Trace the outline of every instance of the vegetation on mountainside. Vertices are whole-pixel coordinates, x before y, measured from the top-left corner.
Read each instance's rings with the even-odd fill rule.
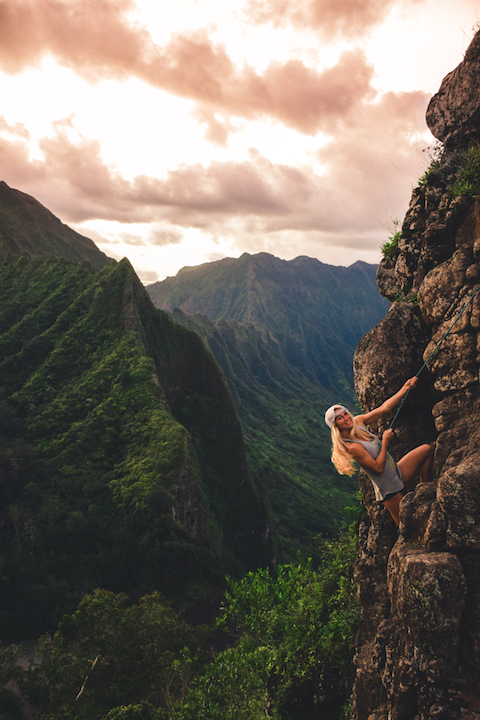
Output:
[[[274,338],[285,364],[295,367],[311,381],[319,384],[324,390],[338,392],[353,387],[352,355],[359,340],[386,312],[388,305],[378,292],[375,279],[375,268],[359,262],[347,268],[329,266],[309,257],[299,257],[291,261],[285,261],[265,253],[250,255],[246,253],[237,259],[229,258],[193,268],[184,268],[175,277],[150,285],[147,289],[155,305],[169,311],[178,308],[190,315],[197,313],[205,314],[211,321],[232,319],[268,333]]]
[[[358,618],[358,605],[352,575],[356,544],[355,531],[351,528],[343,531],[338,540],[322,543],[320,565],[316,570],[310,561],[293,563],[279,568],[275,574],[265,569],[249,574],[241,581],[231,581],[218,626],[224,629],[216,636],[204,626],[190,626],[178,619],[165,599],[157,592],[142,598],[138,604],[129,604],[125,595],[99,590],[84,597],[75,613],[63,618],[55,634],[44,636],[37,649],[44,661],[25,672],[15,668],[11,651],[3,650],[3,677],[10,678],[13,674],[22,695],[32,703],[40,720],[259,720],[267,715],[278,720],[308,720],[322,716],[332,720],[343,717],[342,708],[349,698],[353,669],[353,646]],[[10,697],[0,695],[0,715]]]
[[[3,502],[0,508],[0,637],[28,636],[55,626],[65,611],[71,611],[83,595],[100,586],[136,597],[156,589],[186,605],[210,598],[223,587],[225,570],[238,574],[270,560],[269,544],[261,538],[265,530],[265,508],[248,475],[241,430],[220,371],[196,335],[174,324],[167,315],[154,309],[128,262],[109,265],[95,276],[86,264],[74,264],[59,258],[6,258],[0,265],[1,308],[0,313],[0,481]]]
[[[357,481],[337,475],[330,461],[330,434],[324,422],[325,408],[340,400],[353,408],[355,400],[352,384],[352,358],[357,342],[386,312],[388,303],[381,298],[376,287],[374,267],[358,263],[349,268],[332,267],[305,256],[288,262],[263,253],[182,269],[176,277],[149,286],[148,291],[157,305],[171,311],[175,320],[199,332],[206,341],[226,375],[242,424],[251,466],[265,489],[270,505],[280,561],[293,560],[300,549],[305,555],[315,555],[318,534],[333,534],[344,506],[352,503]]]
[[[4,641],[50,631],[37,646],[43,662],[25,672],[16,665],[17,647],[0,647],[0,718],[24,720],[23,698],[30,700],[39,720],[182,720],[195,717],[244,719],[269,715],[280,720],[307,720],[323,710],[335,719],[347,697],[357,610],[351,577],[355,539],[351,532],[336,542],[318,541],[318,532],[334,534],[339,509],[352,499],[350,481],[329,483],[328,442],[317,438],[325,406],[331,399],[317,378],[324,377],[328,386],[349,395],[352,389],[341,367],[348,359],[348,342],[362,330],[353,321],[340,331],[335,325],[335,301],[324,309],[334,333],[325,339],[318,328],[309,334],[303,321],[277,313],[275,335],[224,320],[222,332],[212,331],[219,353],[224,353],[249,443],[250,473],[241,428],[224,375],[199,336],[154,308],[128,262],[110,263],[96,254],[100,272],[94,275],[91,265],[38,254],[44,252],[75,257],[81,242],[33,199],[0,183],[0,534],[0,636]],[[283,533],[276,549],[296,561],[272,571],[264,569],[272,559],[271,526],[259,481],[268,481],[274,531]],[[184,622],[211,620],[227,582],[225,572],[232,577],[218,631]],[[349,294],[339,282],[327,288],[327,293]],[[356,318],[368,316],[369,307],[349,308]],[[314,561],[295,557],[297,549],[314,554]],[[327,350],[323,367],[315,358]]]
[[[46,254],[60,256],[75,262],[87,261],[96,271],[102,268],[109,262],[113,262],[89,239],[79,234],[64,224],[34,198],[24,193],[9,187],[4,181],[0,181],[0,258],[7,254],[16,255],[42,255]]]
[[[270,334],[232,320],[223,319],[214,323],[201,315],[190,316],[177,310],[173,315],[174,319],[202,335],[225,372],[242,424],[251,468],[265,489],[271,511],[271,519],[279,561],[284,562],[296,559],[297,552],[315,556],[318,546],[318,535],[332,535],[336,533],[344,507],[352,503],[357,487],[356,479],[338,476],[330,461],[330,437],[323,432],[325,408],[334,402],[333,397],[320,386],[310,381],[300,372],[287,364],[279,349],[278,344]],[[345,395],[353,401],[350,390],[345,390]]]

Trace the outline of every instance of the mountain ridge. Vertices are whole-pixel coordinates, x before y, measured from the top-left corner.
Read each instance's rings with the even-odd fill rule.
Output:
[[[0,258],[7,253],[17,256],[25,253],[29,255],[42,255],[47,254],[59,256],[76,262],[87,261],[96,270],[103,268],[111,259],[98,249],[92,240],[77,233],[59,220],[56,216],[30,195],[9,187],[4,181],[0,181]]]
[[[348,268],[327,265],[316,259],[301,256],[291,261],[282,260],[268,253],[251,254],[245,253],[238,259],[227,258],[193,268],[182,269],[176,276],[147,286],[147,290],[155,305],[161,309],[171,312],[177,307],[188,314],[201,313],[215,321],[223,317],[268,328],[276,333],[283,345],[284,351],[294,365],[300,366],[308,377],[330,389],[354,384],[351,362],[357,341],[387,312],[389,303],[382,298],[376,285],[376,266],[358,261]],[[336,362],[331,361],[330,354],[336,355]],[[310,337],[310,342],[305,343],[306,334]],[[334,347],[330,353],[329,343]]]
[[[0,258],[0,484],[3,502],[0,508],[0,563],[1,567],[0,630],[4,638],[31,635],[53,628],[65,612],[71,611],[82,596],[96,587],[125,592],[134,600],[147,591],[160,590],[190,617],[203,618],[213,612],[225,584],[225,574],[239,575],[273,560],[272,542],[263,492],[249,470],[241,427],[223,373],[197,334],[183,327],[154,306],[128,260],[112,261],[97,271],[86,261],[74,262],[58,255],[5,252]]]

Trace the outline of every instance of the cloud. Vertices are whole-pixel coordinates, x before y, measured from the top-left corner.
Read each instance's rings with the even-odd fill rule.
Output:
[[[394,217],[401,219],[412,188],[423,171],[424,156],[421,151],[426,147],[423,137],[427,132],[425,113],[430,96],[426,93],[419,91],[406,93],[384,93],[377,102],[363,105],[348,129],[319,151],[319,160],[328,166],[329,185],[334,195],[343,199],[351,216],[373,216],[379,223]],[[379,214],[382,206],[389,215]]]
[[[205,228],[216,223],[219,218],[236,217],[274,217],[303,212],[317,192],[316,182],[311,173],[304,169],[273,163],[258,154],[251,160],[240,162],[213,162],[207,167],[198,164],[169,170],[163,178],[139,176],[130,181],[122,177],[115,168],[102,162],[98,141],[81,138],[74,142],[63,127],[57,127],[55,136],[41,140],[40,145],[45,161],[31,160],[26,144],[0,138],[0,153],[3,179],[8,183],[34,195],[49,208],[68,222],[82,222],[97,219],[131,223],[160,223],[152,229],[153,244],[181,241],[179,228],[192,226]]]
[[[248,19],[257,24],[271,23],[276,27],[282,27],[289,24],[299,28],[310,28],[316,30],[323,38],[330,40],[338,38],[351,39],[361,37],[369,30],[383,21],[394,5],[402,5],[407,7],[424,0],[398,0],[394,2],[390,0],[355,0],[348,2],[340,2],[336,0],[249,0],[244,8],[244,12]]]
[[[152,42],[149,32],[128,20],[128,14],[134,7],[133,0],[1,0],[0,5],[0,66],[6,73],[17,73],[28,67],[38,65],[44,55],[50,55],[88,75],[92,79],[113,74],[117,77],[128,76],[131,67],[151,48]]]
[[[374,71],[361,50],[344,52],[336,65],[321,72],[308,68],[300,60],[290,60],[283,64],[272,62],[266,69],[261,79],[254,82],[239,95],[241,99],[250,98],[251,107],[260,112],[281,121],[286,125],[307,134],[314,134],[320,131],[331,132],[338,123],[356,111],[358,104],[374,94],[371,85]]]
[[[146,243],[145,239],[139,235],[130,233],[121,232],[115,239],[115,243],[119,241],[126,245],[136,247],[141,246],[145,247]],[[113,237],[110,241],[111,242],[113,241]]]
[[[0,115],[0,132],[26,139],[27,141],[30,137],[30,133],[23,123],[18,122],[12,125],[7,122],[4,116]]]
[[[143,283],[148,285],[149,284],[157,281],[160,277],[158,272],[151,270],[143,270],[139,275]]]
[[[177,228],[173,226],[163,226],[154,224],[151,229],[146,242],[149,244],[159,247],[181,243],[184,234]]]
[[[218,121],[216,113],[248,119],[267,116],[305,133],[313,134],[321,130],[330,131],[338,121],[355,110],[358,103],[371,94],[372,69],[361,50],[345,52],[334,67],[318,71],[295,58],[283,63],[274,60],[261,74],[248,64],[238,68],[232,61],[223,45],[211,41],[209,28],[187,33],[175,34],[164,47],[156,46],[147,30],[131,21],[129,13],[133,8],[132,0],[0,0],[0,66],[6,73],[14,73],[39,64],[43,57],[51,56],[91,82],[104,78],[123,79],[134,76],[156,87],[200,103],[201,122],[207,122],[207,138],[222,145],[232,128],[227,121]]]
[[[235,132],[237,128],[229,121],[224,118],[220,119],[216,116],[214,110],[208,106],[199,104],[194,111],[194,115],[200,124],[206,126],[204,137],[211,142],[221,146],[226,147],[229,136],[232,131]]]
[[[3,179],[8,183],[18,187],[27,186],[31,183],[35,187],[41,185],[43,180],[47,174],[46,169],[42,161],[31,160],[29,147],[27,143],[17,137],[13,139],[0,136],[0,165]]]
[[[402,218],[413,186],[423,170],[421,163],[422,133],[426,132],[424,117],[429,95],[422,92],[396,93],[389,92],[369,102],[358,102],[355,113],[346,113],[340,132],[317,152],[317,161],[326,171],[317,175],[311,167],[273,163],[256,151],[242,162],[213,161],[207,166],[195,164],[170,169],[163,178],[141,175],[127,181],[114,166],[103,162],[98,142],[71,132],[70,123],[57,123],[54,136],[40,140],[44,161],[31,159],[26,142],[17,137],[0,139],[1,176],[8,184],[30,193],[66,222],[75,223],[98,220],[132,224],[132,231],[114,233],[124,243],[163,246],[181,243],[185,228],[195,227],[214,238],[231,238],[243,249],[257,252],[264,249],[275,253],[275,247],[300,246],[300,238],[309,246],[323,243],[370,248],[375,243],[392,218]],[[133,223],[149,223],[149,235],[134,228]],[[413,150],[416,142],[418,146],[417,156]]]

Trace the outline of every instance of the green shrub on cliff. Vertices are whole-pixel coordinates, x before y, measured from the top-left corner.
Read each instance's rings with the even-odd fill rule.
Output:
[[[441,143],[436,143],[432,148],[428,148],[430,160],[429,166],[419,180],[418,185],[420,187],[443,185],[450,193],[453,198],[463,196],[476,197],[480,192],[480,146],[478,142],[474,142],[467,148],[446,149]]]
[[[451,188],[451,192],[454,197],[465,195],[472,197],[476,197],[480,192],[480,144],[475,143],[468,148],[463,154],[462,163],[456,180]]]
[[[382,244],[381,249],[382,255],[385,257],[392,257],[396,255],[398,250],[399,242],[402,236],[402,231],[399,227],[399,220],[394,220],[393,222],[395,230],[388,238],[388,241]]]

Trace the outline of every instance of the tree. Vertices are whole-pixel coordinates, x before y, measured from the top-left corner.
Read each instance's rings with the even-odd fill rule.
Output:
[[[156,593],[143,597],[137,605],[128,605],[126,595],[97,590],[83,598],[76,612],[63,618],[53,639],[45,635],[36,650],[43,658],[43,663],[32,670],[28,685],[31,698],[37,707],[39,720],[95,720],[103,717],[116,708],[118,717],[122,717],[121,707],[149,703],[153,709],[168,712],[175,701],[182,701],[192,677],[203,670],[210,653],[207,641],[209,631],[203,626],[194,627],[180,621],[160,594]]]
[[[259,720],[267,716],[285,720],[306,720],[324,715],[333,718],[340,717],[351,688],[353,649],[358,619],[358,606],[352,571],[356,548],[355,532],[351,529],[343,532],[339,540],[323,543],[321,567],[315,571],[311,561],[281,566],[275,576],[268,569],[251,573],[239,582],[231,581],[220,624],[226,627],[232,626],[238,638],[235,646],[219,654],[202,678],[197,681],[186,696],[184,706],[174,708],[173,720]]]

